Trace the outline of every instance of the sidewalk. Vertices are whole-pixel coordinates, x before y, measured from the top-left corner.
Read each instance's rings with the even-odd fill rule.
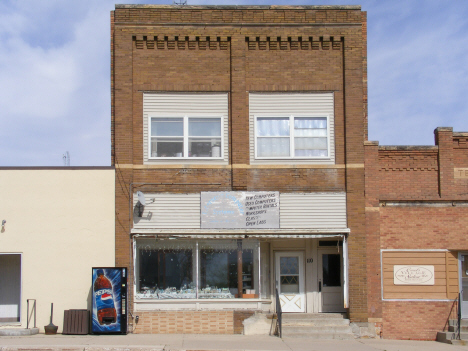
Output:
[[[376,340],[372,339],[340,340],[318,340],[303,338],[280,338],[268,336],[221,335],[155,334],[104,335],[100,336],[91,335],[79,336],[38,334],[31,336],[0,336],[0,351],[24,351],[28,350],[73,351],[108,351],[112,350],[123,351],[157,351],[180,350],[209,350],[238,351],[242,350],[255,351],[265,350],[278,351],[377,351],[421,351],[468,350],[467,346],[452,345],[429,341]]]

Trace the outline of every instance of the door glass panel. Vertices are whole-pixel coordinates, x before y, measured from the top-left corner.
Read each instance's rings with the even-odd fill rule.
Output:
[[[298,257],[280,257],[280,273],[281,275],[286,274],[299,274],[299,261]]]
[[[281,276],[281,293],[299,293],[299,277],[297,276]]]
[[[296,255],[296,257],[280,257],[280,285],[281,293],[299,293],[299,259]]]
[[[326,287],[341,286],[341,269],[340,254],[323,254],[322,256],[323,282],[323,286]]]
[[[462,264],[462,290],[463,288],[462,295],[462,300],[466,302],[468,302],[468,255],[463,255],[462,258],[463,259]]]

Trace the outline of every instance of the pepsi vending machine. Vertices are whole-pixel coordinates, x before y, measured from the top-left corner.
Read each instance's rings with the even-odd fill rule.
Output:
[[[92,267],[92,289],[93,301],[91,331],[94,334],[127,334],[127,268],[123,267]]]

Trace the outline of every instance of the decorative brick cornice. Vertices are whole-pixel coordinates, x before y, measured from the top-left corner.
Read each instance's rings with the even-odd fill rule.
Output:
[[[223,50],[228,49],[231,38],[226,36],[218,36],[214,37],[206,36],[179,36],[159,34],[160,35],[141,35],[133,36],[133,40],[135,44],[136,49],[157,49],[162,50],[166,49],[173,50],[196,50],[194,49],[203,50],[209,49],[214,50],[218,49]]]
[[[467,132],[463,132],[461,133],[453,133],[453,148],[456,149],[468,149],[468,134]]]
[[[343,38],[339,37],[325,36],[327,35],[314,37],[310,36],[287,36],[283,35],[273,36],[268,36],[260,35],[258,36],[247,36],[245,40],[248,44],[248,49],[251,50],[322,50],[341,50],[342,46]]]

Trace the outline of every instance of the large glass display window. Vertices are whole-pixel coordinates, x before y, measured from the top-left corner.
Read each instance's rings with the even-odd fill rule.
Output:
[[[187,240],[137,239],[136,244],[135,261],[136,299],[217,299],[258,298],[260,292],[259,269],[259,243],[255,240]]]

